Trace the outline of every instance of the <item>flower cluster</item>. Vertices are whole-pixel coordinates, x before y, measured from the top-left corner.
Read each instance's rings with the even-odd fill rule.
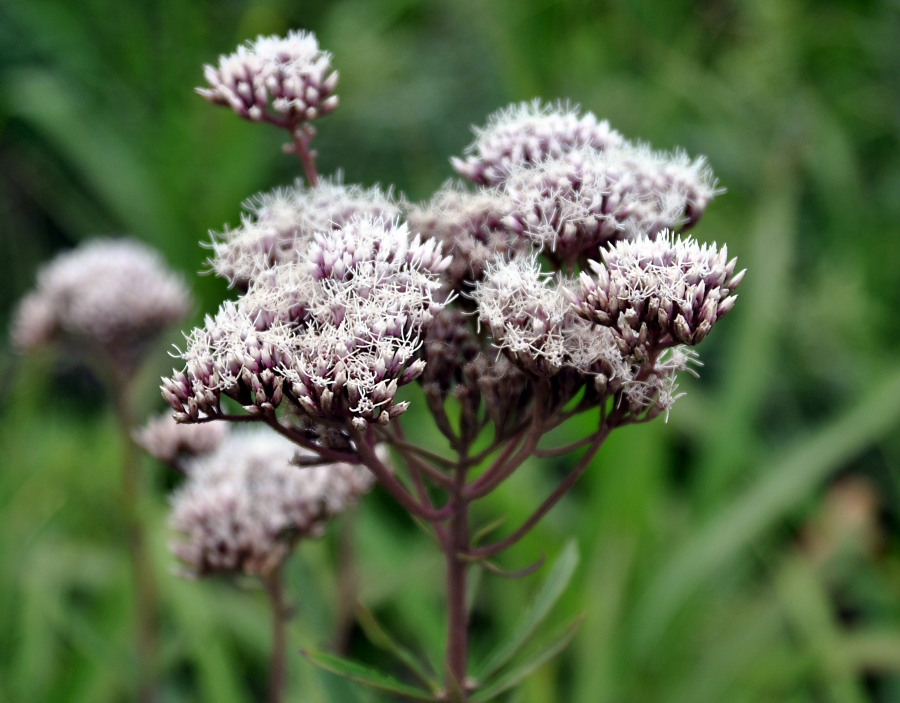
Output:
[[[669,154],[655,152],[644,146],[625,142],[617,147],[601,151],[586,149],[573,150],[560,157],[546,159],[512,170],[500,189],[508,200],[510,212],[504,223],[513,231],[527,237],[559,261],[572,262],[580,258],[593,259],[597,257],[600,247],[611,242],[646,236],[653,237],[664,229],[678,229],[690,225],[699,218],[715,191],[710,172],[703,159],[690,160],[682,153]]]
[[[319,49],[318,42],[312,33],[291,30],[286,37],[260,36],[228,55],[221,56],[217,66],[208,65],[204,66],[204,75],[209,87],[196,89],[198,93],[210,102],[229,107],[242,117],[254,121],[266,120],[293,127],[330,112],[337,107],[338,97],[333,94],[339,74],[331,69],[331,55]]]
[[[652,409],[654,414],[669,409],[676,398],[676,375],[696,359],[681,345],[694,346],[708,334],[713,324],[732,308],[737,297],[734,293],[745,272],[734,273],[736,259],[727,259],[727,249],[698,244],[690,238],[675,238],[665,230],[655,241],[646,237],[633,241],[619,242],[604,251],[604,263],[590,262],[594,276],[582,272],[578,289],[573,282],[542,272],[537,259],[515,258],[491,269],[472,295],[478,305],[479,319],[487,324],[495,344],[521,369],[532,375],[548,378],[568,368],[593,378],[595,388],[606,394],[621,392],[633,412]]]
[[[507,254],[525,250],[529,245],[528,241],[509,230],[503,222],[509,211],[508,203],[496,193],[486,189],[475,192],[464,189],[459,183],[449,182],[442,187],[426,205],[412,207],[407,215],[410,227],[415,231],[425,232],[441,242],[450,259],[450,264],[445,274],[452,288],[457,291],[465,291],[465,284],[479,281],[483,276],[490,262],[495,261]]]
[[[238,572],[265,575],[282,563],[300,537],[319,535],[326,520],[338,513],[373,485],[374,480],[370,472],[362,466],[340,463],[301,468],[296,465],[298,447],[264,427],[230,434],[216,451],[193,459],[186,464],[187,482],[173,495],[170,524],[181,537],[171,547],[191,575],[201,576],[214,572]]]
[[[434,297],[440,285],[438,274],[450,264],[434,241],[411,237],[406,224],[361,216],[336,229],[317,233],[296,263],[279,266],[265,272],[236,303],[228,302],[202,327],[191,332],[183,355],[187,368],[164,380],[163,393],[181,421],[218,415],[221,393],[236,400],[252,413],[272,412],[286,397],[296,409],[314,417],[350,419],[361,428],[368,422],[385,423],[405,410],[408,404],[393,402],[398,388],[419,376],[425,364],[416,356],[436,312],[444,305]]]
[[[230,284],[244,291],[261,272],[280,264],[297,261],[316,233],[340,228],[352,219],[364,216],[381,219],[388,225],[399,216],[399,208],[389,193],[377,187],[366,189],[353,185],[344,185],[340,174],[331,179],[320,179],[315,187],[305,188],[299,180],[292,186],[258,194],[243,204],[245,212],[238,227],[213,237],[210,265],[215,273],[229,280]]]
[[[445,693],[461,700],[480,687],[468,673],[467,569],[500,553],[522,538],[579,478],[613,429],[666,414],[678,396],[678,375],[698,362],[693,348],[733,306],[743,273],[716,245],[701,245],[682,233],[697,222],[718,190],[706,161],[629,140],[594,115],[563,104],[522,103],[493,114],[453,167],[464,180],[448,181],[423,205],[319,177],[310,143],[316,131],[306,122],[333,107],[336,76],[312,36],[293,32],[285,39],[261,38],[205,70],[210,88],[199,91],[209,100],[230,106],[245,118],[288,128],[306,181],[251,198],[238,227],[213,236],[210,267],[240,292],[187,336],[182,369],[163,381],[163,394],[179,422],[261,420],[310,453],[297,456],[287,441],[259,434],[189,463],[189,482],[173,500],[173,524],[183,537],[175,552],[197,574],[225,570],[273,576],[298,536],[316,533],[323,521],[373,480],[357,466],[331,465],[303,472],[296,468],[340,460],[362,463],[404,510],[432,526],[445,559],[448,614]],[[549,495],[507,536],[474,543],[470,535],[471,506],[503,483],[531,457],[570,456],[577,449],[579,456]],[[439,447],[423,447],[408,426],[400,388],[414,380],[443,439]],[[582,412],[582,437],[554,447],[548,433]],[[377,454],[378,443],[390,444],[406,467],[398,477]],[[169,456],[181,452],[177,438],[155,438]]]
[[[513,106],[490,117],[487,127],[476,129],[476,139],[467,149],[468,159],[452,159],[456,171],[481,187],[481,201],[492,203],[491,213],[500,216],[503,235],[518,234],[558,263],[572,269],[575,262],[598,258],[600,248],[611,242],[646,236],[653,237],[663,229],[680,230],[696,223],[717,191],[712,174],[703,158],[691,159],[681,151],[670,153],[653,151],[647,145],[627,140],[589,112],[582,115],[575,109],[543,105],[537,101]]]
[[[667,410],[676,396],[676,377],[695,357],[680,345],[696,345],[733,305],[740,276],[724,251],[674,235],[697,222],[718,190],[706,160],[680,152],[660,152],[628,139],[588,111],[536,101],[511,106],[492,115],[462,157],[451,160],[457,172],[477,187],[449,181],[424,205],[410,205],[377,188],[367,189],[317,177],[305,136],[295,146],[309,182],[261,194],[247,202],[240,226],[213,237],[210,267],[242,292],[187,336],[183,370],[164,380],[163,393],[181,422],[220,416],[223,395],[271,422],[282,405],[294,413],[295,426],[337,428],[340,442],[348,442],[346,429],[390,422],[408,407],[396,397],[400,386],[418,379],[434,416],[449,436],[454,431],[441,406],[452,393],[462,407],[461,425],[477,426],[486,415],[504,427],[521,425],[542,384],[544,401],[560,406],[586,388],[580,408],[607,402],[647,415]],[[321,99],[334,87],[330,64],[310,34],[290,33],[286,39],[261,38],[207,69],[207,99],[231,105],[246,117],[294,127],[310,117],[289,92],[317,86],[307,97]]]
[[[517,258],[492,268],[475,290],[474,298],[478,304],[480,319],[487,324],[494,341],[521,368],[539,376],[552,376],[565,367],[583,373],[602,373],[606,379],[627,377],[628,371],[618,352],[612,335],[606,329],[596,328],[578,316],[563,292],[564,286],[554,285],[553,277],[543,272],[536,258]]]
[[[577,108],[560,105],[546,105],[536,100],[529,102],[516,104],[490,115],[486,127],[476,129],[476,140],[466,148],[467,159],[454,157],[451,162],[455,170],[462,176],[479,185],[497,185],[505,180],[512,169],[531,163],[559,157],[577,147],[586,147],[600,151],[620,144],[624,138],[604,120],[599,120],[591,113],[580,115]]]
[[[26,351],[55,341],[117,363],[122,370],[132,367],[150,341],[186,314],[190,305],[190,296],[181,278],[169,270],[158,253],[146,245],[130,239],[96,239],[59,256],[39,271],[36,289],[22,300],[15,314],[12,329],[12,339],[15,346]]]
[[[728,259],[726,246],[719,250],[713,245],[701,245],[690,238],[673,238],[670,233],[664,232],[655,240],[647,238],[618,243],[604,251],[604,265],[591,261],[593,276],[583,272],[580,279],[580,292],[571,296],[580,313],[588,319],[613,329],[623,350],[633,354],[638,347],[661,349],[679,344],[696,345],[707,335],[716,321],[732,309],[737,297],[733,293],[743,278],[745,270],[735,274],[736,259]]]
[[[227,426],[221,423],[191,424],[178,424],[169,412],[149,419],[143,427],[133,433],[134,441],[156,459],[178,467],[181,461],[187,458],[208,453],[216,449],[225,439]]]

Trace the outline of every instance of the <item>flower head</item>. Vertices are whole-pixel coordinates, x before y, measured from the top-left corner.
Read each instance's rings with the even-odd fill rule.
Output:
[[[459,174],[476,184],[485,185],[496,185],[503,182],[513,169],[538,161],[560,156],[574,148],[587,147],[597,150],[604,150],[621,142],[623,137],[611,127],[606,120],[601,121],[592,113],[580,114],[577,106],[542,104],[539,99],[510,106],[491,115],[485,127],[475,129],[476,140],[466,148],[467,159],[452,158],[452,165]]]
[[[340,228],[352,219],[365,216],[383,220],[387,225],[397,218],[399,210],[389,191],[385,192],[376,186],[368,189],[342,183],[341,173],[332,178],[321,178],[316,186],[307,188],[299,180],[292,186],[258,194],[243,204],[245,211],[240,226],[213,237],[210,265],[215,273],[229,280],[232,285],[243,290],[263,271],[279,264],[297,261],[316,233]]]
[[[182,421],[217,415],[221,393],[237,400],[251,413],[273,411],[286,396],[296,409],[314,417],[350,420],[363,427],[367,422],[385,423],[406,409],[406,403],[393,402],[398,387],[416,378],[425,366],[417,354],[436,312],[444,305],[434,297],[440,285],[438,275],[450,263],[433,240],[412,239],[405,224],[366,217],[353,219],[341,228],[317,233],[297,263],[278,266],[263,274],[236,303],[226,303],[215,317],[207,317],[205,326],[190,333],[183,357],[187,367],[163,382],[163,394]]]
[[[601,376],[604,387],[610,379],[624,380],[630,374],[617,348],[612,334],[578,316],[563,291],[564,285],[542,272],[536,259],[519,257],[491,268],[487,276],[476,288],[474,297],[478,304],[481,321],[487,324],[495,343],[520,367],[538,376],[552,376],[564,369]]]
[[[734,293],[746,271],[735,273],[736,259],[727,259],[727,246],[718,251],[715,245],[700,245],[690,237],[683,239],[664,231],[655,241],[645,237],[632,241],[618,242],[603,253],[604,263],[590,262],[594,274],[581,273],[579,293],[570,295],[581,316],[613,329],[622,348],[631,352],[641,348],[664,348],[679,344],[696,345],[707,335],[716,321],[732,309],[737,297]]]
[[[60,255],[39,271],[36,289],[24,298],[15,314],[12,330],[13,343],[20,349],[27,350],[51,342],[58,342],[99,354],[130,368],[150,341],[166,328],[186,314],[190,303],[189,294],[181,278],[170,271],[156,251],[134,240],[96,239]]]
[[[482,278],[489,263],[494,260],[516,251],[524,251],[530,243],[512,232],[504,225],[503,219],[508,214],[509,206],[499,192],[485,189],[473,192],[466,190],[457,183],[451,182],[444,185],[434,196],[428,204],[412,208],[408,215],[411,229],[435,238],[443,244],[443,249],[451,258],[446,272],[451,288],[463,292],[465,283],[474,283]]]
[[[373,485],[373,475],[363,466],[340,463],[300,468],[294,462],[300,450],[289,441],[265,428],[254,428],[248,431],[233,432],[215,452],[193,459],[186,465],[188,480],[173,496],[170,523],[180,537],[172,546],[174,553],[195,577],[214,572],[239,572],[265,575],[284,561],[299,538],[320,534],[326,520],[342,510]]]
[[[209,87],[196,89],[200,95],[211,102],[229,107],[242,117],[255,121],[268,119],[292,128],[337,108],[338,98],[333,93],[339,74],[332,70],[330,54],[320,50],[315,36],[308,32],[291,30],[286,37],[262,36],[237,48],[233,54],[220,56],[218,66],[204,65],[204,75]]]
[[[528,238],[558,260],[572,262],[579,258],[596,258],[600,247],[610,242],[646,236],[653,237],[663,229],[679,229],[694,223],[702,214],[715,191],[712,175],[702,158],[691,161],[681,152],[670,154],[653,151],[642,145],[624,142],[603,151],[587,148],[575,149],[551,158],[545,158],[511,171],[502,188],[510,204],[510,213],[503,221],[511,230]]]

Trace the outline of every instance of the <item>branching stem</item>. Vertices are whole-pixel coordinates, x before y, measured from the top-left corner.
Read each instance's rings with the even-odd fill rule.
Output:
[[[609,433],[609,428],[605,427],[594,435],[593,441],[585,452],[559,485],[523,523],[519,528],[506,537],[494,543],[470,549],[468,553],[471,557],[482,558],[487,558],[500,553],[514,544],[527,534],[546,513],[550,510],[575,483],[582,474],[599,449]]]

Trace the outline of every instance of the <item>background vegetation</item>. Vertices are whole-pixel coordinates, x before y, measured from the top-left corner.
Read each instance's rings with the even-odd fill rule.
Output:
[[[205,256],[197,241],[238,218],[239,203],[253,193],[292,180],[300,169],[279,150],[282,134],[244,122],[192,95],[202,66],[246,39],[298,27],[315,31],[341,71],[341,108],[319,124],[320,170],[343,169],[349,182],[394,184],[412,199],[426,198],[451,172],[447,159],[470,141],[469,126],[510,101],[567,97],[611,121],[624,135],[707,155],[727,193],[713,203],[695,235],[724,242],[750,271],[735,310],[700,349],[705,366],[669,419],[615,434],[574,492],[504,562],[513,569],[576,538],[582,562],[555,616],[586,615],[567,654],[537,669],[510,702],[900,701],[900,226],[900,11],[893,0],[618,1],[440,0],[195,0],[0,0],[0,329],[43,260],[97,234],[130,233],[158,247],[193,285],[198,317],[228,294],[219,279],[196,276]],[[123,701],[132,696],[132,602],[119,495],[118,439],[103,388],[74,360],[52,356],[21,358],[3,340],[0,351],[0,702]],[[252,584],[174,578],[164,514],[173,476],[148,459],[145,478],[151,489],[141,516],[151,538],[162,610],[160,663],[163,701],[251,702],[264,690],[269,621],[262,592]],[[436,549],[378,492],[363,503],[355,520],[362,601],[404,639],[437,655],[443,638]],[[298,612],[291,629],[292,649],[328,643],[335,621],[334,532],[301,548],[290,564],[289,584]],[[476,605],[476,655],[507,630],[537,586],[539,575],[512,582],[486,575]],[[548,490],[561,467],[534,461],[491,499],[479,520],[503,512],[512,526]],[[291,701],[386,701],[315,670],[297,653],[289,657]],[[171,367],[163,344],[141,378],[143,413],[162,409],[155,379]],[[387,662],[354,630],[352,654],[369,662]]]

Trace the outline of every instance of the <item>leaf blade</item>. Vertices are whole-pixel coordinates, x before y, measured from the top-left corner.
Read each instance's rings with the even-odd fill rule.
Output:
[[[370,642],[374,645],[391,654],[402,663],[425,684],[434,687],[435,681],[433,674],[426,665],[415,656],[410,650],[400,643],[379,623],[371,612],[364,605],[358,604],[356,613],[357,621]]]
[[[565,649],[573,639],[585,616],[580,615],[561,630],[548,638],[549,644],[543,647],[538,647],[536,652],[489,685],[473,694],[470,698],[471,703],[481,703],[493,700],[496,696],[514,686],[531,673]]]
[[[553,605],[558,601],[573,576],[579,560],[578,548],[574,540],[569,540],[564,547],[530,607],[518,623],[505,643],[499,644],[487,657],[474,674],[477,680],[487,680],[504,666],[529,640],[548,614]]]
[[[372,668],[357,662],[314,650],[305,649],[300,652],[306,659],[316,666],[346,679],[375,689],[409,698],[415,700],[432,702],[437,700],[433,693],[401,682]]]

